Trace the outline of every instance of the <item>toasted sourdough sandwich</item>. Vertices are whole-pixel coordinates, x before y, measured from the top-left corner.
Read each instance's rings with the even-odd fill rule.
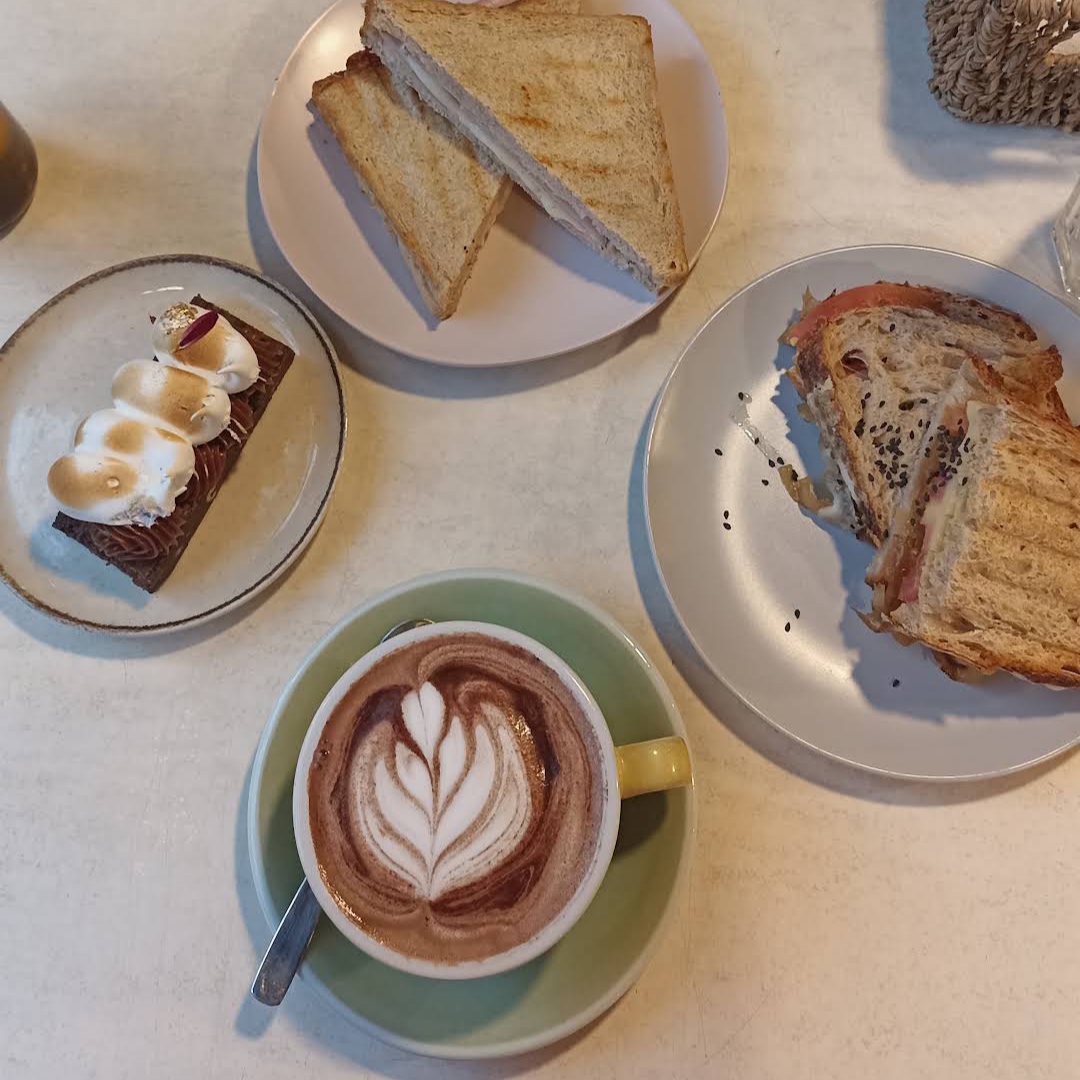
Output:
[[[440,3],[435,0],[368,0],[362,38],[397,78],[413,87],[426,103],[446,117],[557,221],[656,293],[678,284],[689,272],[681,219],[659,105],[650,27],[641,17],[568,15]]]
[[[985,363],[970,359],[934,409],[886,544],[879,550],[866,580],[874,587],[872,627],[923,643],[954,664],[941,664],[952,675],[959,664],[984,673],[1002,669],[1032,681],[1065,687],[1080,686],[1080,431],[1007,396],[1005,380]]]
[[[912,467],[930,419],[962,364],[971,356],[992,365],[1010,396],[1051,417],[1067,417],[1054,385],[1063,373],[1057,348],[1041,344],[1035,331],[1017,315],[976,299],[909,284],[880,283],[851,289],[817,303],[808,295],[801,318],[787,330],[781,339],[797,348],[789,376],[819,429],[823,449],[831,460],[833,497],[831,514],[878,547],[887,537],[895,508],[912,480]]]
[[[458,133],[446,120],[423,104],[407,86],[396,85],[374,54],[361,52],[349,57],[345,70],[320,79],[312,88],[312,102],[335,137],[364,191],[392,232],[425,303],[437,318],[446,319],[454,313],[482,246],[513,185],[504,172],[479,159],[470,142]],[[537,11],[574,12],[580,0],[519,0],[515,7]]]

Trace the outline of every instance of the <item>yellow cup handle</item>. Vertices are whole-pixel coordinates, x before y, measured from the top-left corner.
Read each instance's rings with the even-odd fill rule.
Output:
[[[673,736],[615,747],[615,753],[620,794],[623,800],[645,793],[662,791],[687,785],[692,781],[691,763],[687,746],[683,738]]]

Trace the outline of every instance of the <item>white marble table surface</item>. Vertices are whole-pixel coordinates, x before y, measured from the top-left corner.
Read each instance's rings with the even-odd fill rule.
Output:
[[[39,1078],[556,1076],[653,1080],[663,1077],[1073,1078],[1080,1075],[1080,841],[1080,759],[1076,755],[1007,782],[934,788],[874,779],[816,759],[749,716],[702,670],[675,629],[647,555],[640,501],[643,425],[665,373],[697,326],[733,290],[777,264],[820,249],[868,241],[920,242],[971,252],[1054,287],[1048,224],[1080,170],[1080,142],[1050,131],[980,129],[951,120],[930,97],[921,5],[914,0],[676,0],[712,54],[728,107],[733,151],[730,191],[717,232],[688,283],[661,314],[614,343],[552,362],[496,372],[446,371],[389,354],[323,314],[346,362],[352,429],[344,476],[326,524],[296,571],[260,603],[207,629],[149,643],[113,641],[63,629],[0,594],[0,1077]],[[697,750],[700,833],[692,885],[661,953],[623,1003],[571,1044],[502,1064],[449,1066],[385,1047],[347,1027],[300,985],[271,1018],[245,999],[254,964],[267,940],[238,827],[250,754],[285,677],[331,624],[373,591],[424,571],[477,564],[508,567],[557,580],[606,607],[647,647],[675,691]],[[260,266],[312,301],[273,247],[258,202],[252,162],[258,120],[279,67],[326,0],[2,0],[0,95],[35,136],[41,160],[40,192],[27,219],[0,244],[0,341],[54,292],[103,265],[153,252],[202,251]],[[428,529],[404,526],[422,504]]]

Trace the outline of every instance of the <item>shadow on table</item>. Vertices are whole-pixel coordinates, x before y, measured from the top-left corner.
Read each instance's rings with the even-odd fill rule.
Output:
[[[1075,162],[1076,144],[1067,134],[1052,129],[1000,124],[988,125],[959,120],[946,111],[934,98],[927,84],[933,71],[927,49],[928,33],[921,4],[906,0],[884,0],[882,28],[887,75],[887,88],[882,121],[895,151],[913,173],[924,178],[971,184],[1008,177],[1023,179],[1059,170],[1067,155]]]
[[[240,1037],[253,1040],[263,1037],[272,1024],[286,1022],[320,1049],[377,1074],[397,1080],[410,1080],[414,1077],[480,1077],[489,1080],[506,1080],[536,1069],[562,1055],[604,1021],[603,1016],[552,1047],[492,1062],[440,1062],[379,1041],[331,1009],[302,979],[297,978],[281,1006],[266,1007],[252,999],[247,985],[236,987],[238,1005],[233,1028]],[[252,873],[246,819],[253,771],[249,765],[238,803],[234,835],[235,878],[241,914],[252,945],[250,971],[252,979],[272,934],[259,902]]]
[[[367,377],[396,390],[441,399],[470,399],[518,393],[567,379],[608,360],[640,338],[655,334],[670,297],[631,327],[592,345],[555,357],[501,367],[456,368],[410,357],[390,350],[357,331],[323,304],[300,278],[276,244],[264,214],[258,190],[257,137],[249,155],[246,195],[249,234],[259,269],[294,292],[310,307],[332,340],[342,361]]]
[[[303,560],[298,559],[273,582],[263,590],[231,611],[200,625],[161,633],[121,635],[81,628],[61,622],[39,611],[23,601],[9,589],[0,589],[0,617],[5,617],[18,628],[49,648],[78,655],[103,659],[147,658],[180,651],[232,630],[240,621],[248,618],[286,583]]]
[[[985,781],[945,783],[900,780],[873,774],[829,759],[778,731],[743,702],[709,670],[679,622],[664,589],[650,548],[644,498],[644,461],[652,409],[637,441],[628,492],[628,526],[632,559],[642,599],[659,636],[674,664],[707,708],[743,742],[775,764],[815,784],[843,794],[895,805],[948,805],[977,800],[1012,790],[1044,775],[1070,755],[1062,755],[1017,774]],[[866,558],[861,552],[846,552],[853,557]],[[855,545],[853,538],[841,537]]]

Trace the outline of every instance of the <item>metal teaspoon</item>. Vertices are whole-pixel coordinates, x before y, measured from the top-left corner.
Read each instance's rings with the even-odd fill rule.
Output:
[[[321,913],[321,909],[305,877],[301,883],[287,909],[263,958],[251,988],[251,993],[262,1005],[275,1006],[281,1003],[306,953]],[[381,643],[414,628],[433,624],[431,619],[420,618],[406,621],[394,626],[383,635]]]

